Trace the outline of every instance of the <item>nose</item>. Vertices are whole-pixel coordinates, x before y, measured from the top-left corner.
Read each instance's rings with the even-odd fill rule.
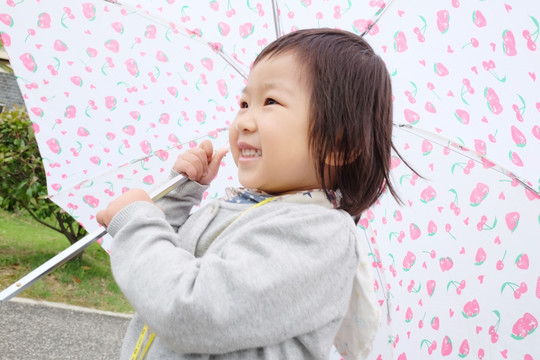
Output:
[[[253,111],[250,111],[248,107],[248,109],[241,109],[235,118],[233,125],[237,131],[241,133],[246,132],[251,132],[255,131],[257,127]]]

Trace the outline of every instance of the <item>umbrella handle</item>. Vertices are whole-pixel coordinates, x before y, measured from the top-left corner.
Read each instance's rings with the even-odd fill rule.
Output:
[[[88,247],[106,234],[107,232],[105,228],[102,227],[90,233],[44,263],[16,282],[11,285],[0,293],[0,304],[7,302],[40,279],[84,251]],[[178,175],[168,181],[150,193],[151,200],[156,201],[187,180],[183,175]]]

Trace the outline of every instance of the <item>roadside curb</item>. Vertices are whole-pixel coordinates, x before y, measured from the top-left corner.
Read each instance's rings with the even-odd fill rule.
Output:
[[[15,297],[9,300],[10,301],[23,304],[35,305],[39,305],[68,310],[95,314],[129,319],[133,318],[133,314],[118,313],[90,308],[61,303],[51,302],[47,301],[24,298]]]

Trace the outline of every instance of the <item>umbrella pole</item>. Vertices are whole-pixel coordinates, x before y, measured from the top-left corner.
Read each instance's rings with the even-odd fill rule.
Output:
[[[88,247],[106,234],[106,228],[100,228],[82,238],[72,245],[44,263],[16,282],[11,285],[0,293],[0,304],[5,303],[26,289],[34,283],[54,270],[80,254]],[[156,201],[187,180],[187,178],[181,175],[178,175],[156,189],[150,193],[151,200]]]

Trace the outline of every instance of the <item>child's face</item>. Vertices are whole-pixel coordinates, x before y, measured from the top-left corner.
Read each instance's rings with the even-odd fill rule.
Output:
[[[314,158],[308,147],[308,123],[310,90],[301,75],[303,70],[293,53],[287,53],[264,59],[252,68],[247,85],[240,99],[240,109],[230,129],[230,139],[231,151],[239,170],[239,181],[244,187],[258,189],[271,194],[281,194],[319,188],[321,187],[316,175]]]

